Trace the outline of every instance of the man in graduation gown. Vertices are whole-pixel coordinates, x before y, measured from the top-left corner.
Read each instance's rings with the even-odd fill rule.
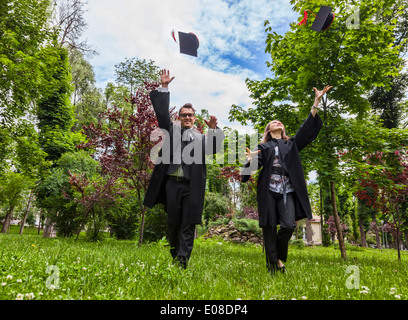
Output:
[[[178,262],[181,267],[185,268],[192,252],[196,225],[201,224],[206,182],[206,173],[205,154],[216,154],[223,146],[224,133],[217,125],[217,118],[210,115],[210,119],[205,121],[209,128],[206,136],[193,129],[195,118],[194,108],[188,103],[182,106],[179,111],[180,125],[172,122],[170,118],[169,108],[170,96],[168,85],[174,78],[169,76],[169,71],[163,70],[159,73],[161,77],[161,87],[151,92],[150,97],[157,117],[158,123],[165,136],[164,142],[159,154],[160,161],[156,162],[144,200],[144,205],[150,208],[159,203],[163,203],[167,216],[168,239],[172,258]]]
[[[326,86],[321,92],[315,88],[316,98],[308,117],[299,129],[294,137],[290,138],[286,135],[284,126],[279,120],[272,120],[266,127],[263,142],[259,144],[257,150],[253,152],[247,149],[247,160],[241,173],[241,182],[247,182],[252,172],[262,167],[257,182],[257,194],[259,225],[263,230],[267,267],[273,274],[277,269],[285,273],[286,269],[283,263],[287,260],[288,244],[296,225],[296,221],[305,218],[312,219],[311,205],[309,200],[305,178],[299,152],[316,138],[322,126],[322,121],[317,112],[321,97],[332,87]],[[280,229],[277,233],[277,225],[280,225]]]

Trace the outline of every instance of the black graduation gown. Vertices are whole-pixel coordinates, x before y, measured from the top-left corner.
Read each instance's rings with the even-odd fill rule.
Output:
[[[188,224],[201,224],[206,182],[206,173],[205,156],[206,152],[213,154],[217,153],[221,148],[224,135],[221,129],[217,128],[217,130],[209,131],[207,135],[196,136],[197,141],[202,141],[201,160],[199,163],[184,164],[183,170],[188,170],[190,176],[189,209]],[[173,141],[173,129],[176,125],[171,121],[169,112],[170,92],[160,92],[155,90],[150,93],[150,97],[158,120],[159,127],[166,130],[169,134],[169,141],[164,142],[170,144],[170,156],[170,161],[172,164],[173,156],[173,147],[177,147],[177,143],[181,143],[181,139],[174,144]],[[159,203],[164,204],[166,212],[166,198],[165,187],[167,180],[167,171],[170,164],[166,163],[159,163],[155,165],[144,199],[144,205],[150,208]],[[159,156],[163,156],[161,149]],[[168,216],[170,222],[173,218]],[[210,142],[210,146],[205,147]],[[180,128],[174,128],[180,130]]]
[[[289,176],[290,181],[295,191],[295,217],[296,221],[304,218],[312,219],[312,214],[303,168],[300,157],[299,152],[316,138],[322,126],[322,121],[317,113],[314,118],[311,112],[308,117],[298,130],[295,136],[288,140],[278,139],[278,144],[282,165],[286,170]],[[257,149],[262,151],[253,157],[252,163],[245,163],[241,176],[241,182],[247,182],[250,177],[250,171],[256,170],[262,167],[257,182],[257,194],[259,225],[260,227],[269,226],[273,219],[266,218],[276,214],[275,209],[267,206],[267,199],[275,152],[274,144],[271,140],[267,142],[259,144]]]

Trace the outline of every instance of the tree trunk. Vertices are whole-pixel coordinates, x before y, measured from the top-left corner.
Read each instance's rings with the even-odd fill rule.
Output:
[[[38,224],[38,235],[40,235],[40,231],[42,226],[42,212],[40,209],[40,212]]]
[[[378,249],[382,249],[381,245],[381,241],[379,232],[376,219],[375,213],[374,212],[372,220],[373,222],[373,227],[376,238],[376,242],[377,246]]]
[[[401,250],[399,238],[400,238],[399,226],[397,224],[396,230],[397,228],[396,233],[396,243],[398,255],[398,261],[401,261]]]
[[[138,193],[138,197],[140,206],[141,218],[141,224],[140,229],[139,240],[138,245],[140,246],[142,244],[143,240],[144,230],[145,216],[146,208],[144,207],[141,194],[140,189],[137,189]]]
[[[299,238],[299,225],[297,221],[296,222],[295,235],[297,241]]]
[[[44,230],[43,236],[44,238],[48,238],[52,237],[52,234],[54,230],[53,226],[53,222],[52,224],[50,217],[47,217]]]
[[[337,209],[335,189],[334,183],[332,180],[330,183],[331,195],[331,199],[333,214],[337,231],[337,233],[339,244],[341,254],[341,258],[346,259],[347,259],[347,255],[346,253],[344,240],[339,218]]]
[[[49,223],[50,218],[48,217],[47,216],[44,229],[43,233],[43,237],[46,238],[50,237],[49,236],[50,222]]]
[[[306,225],[306,239],[307,245],[313,245],[313,234],[314,234],[312,229],[310,220],[307,218],[305,219]]]
[[[402,262],[401,261],[401,254],[400,237],[400,229],[401,223],[399,213],[399,209],[397,204],[395,204],[395,214],[397,219],[396,220],[396,241],[398,253],[398,261]]]
[[[145,218],[145,211],[146,211],[144,207],[145,206],[141,206],[141,224],[139,238],[139,243],[137,244],[141,245],[143,241],[144,228]]]
[[[367,247],[367,245],[365,233],[364,229],[363,220],[361,216],[359,218],[359,225],[361,240],[361,246],[363,247]]]
[[[14,210],[14,206],[12,205],[9,210],[9,211],[5,217],[3,225],[1,231],[1,233],[6,233],[10,230],[9,229],[11,222],[11,218]]]
[[[29,199],[27,205],[24,217],[21,223],[19,235],[23,234],[24,229],[24,225],[25,225],[28,214],[30,209],[33,196],[34,193],[33,190],[31,190]]]
[[[321,235],[321,241],[323,247],[324,228],[323,213],[323,191],[321,183],[320,184],[320,215],[321,221],[320,219]]]

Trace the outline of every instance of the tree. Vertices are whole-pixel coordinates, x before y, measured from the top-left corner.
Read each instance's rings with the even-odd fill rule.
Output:
[[[1,1],[0,6],[0,68],[1,72],[0,85],[0,177],[7,168],[10,158],[14,157],[15,133],[21,130],[29,135],[26,124],[24,128],[20,127],[22,122],[29,122],[35,124],[36,104],[39,99],[50,92],[55,84],[52,74],[54,74],[58,57],[55,48],[50,44],[55,44],[55,34],[48,24],[50,16],[48,0],[24,0],[20,1]],[[30,128],[34,130],[34,125]],[[22,140],[24,138],[19,134]]]
[[[117,83],[124,85],[130,90],[130,95],[134,95],[136,90],[142,90],[144,83],[148,83],[157,82],[159,79],[158,73],[159,69],[152,60],[147,61],[144,59],[133,58],[131,59],[126,58],[124,62],[120,62],[119,64],[115,65],[115,69],[116,79]]]
[[[151,140],[153,133],[158,127],[157,120],[148,93],[159,85],[156,83],[149,83],[128,100],[131,103],[134,113],[124,110],[120,110],[115,107],[113,109],[109,109],[101,115],[104,120],[95,125],[93,124],[84,128],[84,132],[88,139],[81,147],[91,150],[101,166],[102,174],[122,179],[126,187],[135,192],[141,218],[139,244],[143,242],[143,233],[146,209],[143,205],[143,198],[147,188],[153,166],[150,157],[150,152],[157,142]],[[137,212],[128,219],[129,224],[135,224]]]
[[[30,122],[22,120],[17,123],[12,132],[13,142],[14,148],[13,157],[9,158],[16,171],[23,174],[27,179],[27,181],[37,181],[50,166],[50,162],[46,161],[45,159],[47,155],[40,147],[39,142],[39,136],[33,125]],[[34,197],[34,190],[35,186],[34,183],[32,185],[26,184],[30,191],[24,215],[21,222],[20,229],[20,234],[23,234],[25,223],[29,215],[32,205]]]
[[[329,95],[322,99],[321,114],[324,124],[322,131],[314,144],[320,152],[313,162],[314,167],[319,168],[319,179],[330,184],[332,208],[339,238],[341,257],[347,258],[338,215],[335,191],[335,184],[341,176],[339,162],[336,153],[345,141],[342,137],[351,134],[348,124],[349,116],[357,116],[365,127],[364,117],[371,108],[366,95],[376,87],[390,87],[388,76],[397,76],[401,68],[399,53],[402,46],[394,45],[393,26],[377,20],[372,16],[383,8],[395,6],[395,1],[374,1],[362,0],[358,2],[360,13],[360,22],[359,29],[346,27],[350,12],[345,11],[349,4],[344,0],[333,0],[326,3],[339,11],[332,25],[328,30],[318,33],[310,30],[310,21],[306,26],[292,23],[288,32],[283,36],[273,32],[267,20],[265,24],[267,34],[266,51],[271,54],[271,62],[267,62],[274,76],[261,81],[245,80],[254,100],[255,108],[250,108],[246,111],[234,105],[230,114],[230,120],[239,120],[248,119],[259,126],[272,119],[277,118],[285,122],[289,132],[295,130],[294,123],[304,119],[309,111],[313,101],[313,87],[334,86]],[[291,0],[295,11],[302,13],[306,8],[316,13],[321,5],[312,1],[301,1]],[[311,150],[304,150],[302,157],[309,157]],[[292,104],[286,103],[291,100]]]
[[[80,226],[78,229],[76,240],[87,222],[90,224],[87,231],[88,239],[95,241],[99,239],[100,230],[104,229],[106,219],[105,216],[109,209],[115,205],[117,198],[123,196],[123,192],[120,185],[116,183],[116,177],[108,176],[99,176],[98,178],[90,179],[85,178],[84,174],[74,174],[70,172],[70,177],[69,182],[74,192],[72,198],[80,207]]]
[[[49,162],[45,161],[46,153],[40,150],[38,134],[33,123],[24,119],[14,120],[14,124],[7,133],[9,139],[7,148],[8,152],[5,159],[6,176],[0,175],[5,179],[1,182],[5,183],[6,189],[12,186],[15,191],[20,182],[24,184],[21,190],[21,196],[11,195],[14,191],[6,191],[6,203],[9,203],[10,198],[14,198],[17,200],[12,200],[13,206],[9,208],[13,210],[23,199],[28,198],[28,201],[20,230],[21,235],[24,228],[24,223],[29,213],[33,198],[33,190],[35,186],[35,181],[37,181],[41,175],[49,167]],[[11,215],[7,216],[7,222],[14,212],[10,212]],[[25,196],[29,193],[28,197]],[[20,177],[22,179],[16,179]]]
[[[335,240],[335,236],[338,235],[337,226],[333,216],[330,216],[326,222],[327,227],[327,231],[330,235],[332,239],[333,243]],[[342,233],[344,233],[348,231],[348,226],[340,221],[340,222]]]
[[[7,212],[2,226],[1,233],[6,233],[9,229],[12,216],[15,208],[24,196],[24,192],[29,188],[33,181],[27,181],[27,179],[23,174],[10,171],[6,174],[4,178],[0,180],[0,202],[7,207]]]
[[[56,59],[54,49],[43,45],[53,42],[53,33],[48,26],[48,20],[50,16],[48,10],[49,0],[23,0],[21,1],[2,1],[0,13],[0,66],[1,70],[0,85],[0,116],[2,128],[12,125],[14,119],[21,117],[30,109],[32,103],[54,85],[48,76],[53,73],[53,63]]]
[[[363,165],[357,161],[354,165],[360,170],[362,170],[359,188],[356,192],[356,196],[368,207],[379,210],[384,214],[386,219],[395,227],[396,234],[394,239],[398,250],[398,260],[401,260],[399,240],[403,229],[403,224],[407,219],[406,204],[408,196],[408,157],[406,149],[408,137],[405,133],[405,141],[401,145],[406,148],[401,150],[397,149],[387,153],[383,152],[377,152],[361,160],[365,162]],[[396,140],[394,147],[400,146]],[[371,173],[375,171],[374,175]]]
[[[87,24],[84,17],[85,11],[86,0],[54,0],[53,5],[53,23],[58,33],[58,42],[60,47],[64,47],[70,50],[74,50],[91,55],[96,54],[96,51],[89,46],[86,40],[80,40],[87,27]]]
[[[408,74],[403,73],[395,77],[391,78],[391,88],[387,90],[381,87],[375,88],[369,97],[369,100],[374,110],[380,113],[380,119],[385,127],[390,129],[398,127],[401,123],[403,119],[403,110],[404,106],[401,100],[404,98],[406,90],[408,86]]]
[[[92,180],[98,173],[98,162],[90,157],[88,154],[81,150],[80,152],[65,153],[55,164],[48,174],[41,181],[37,186],[35,190],[37,205],[46,212],[50,221],[54,224],[58,235],[64,237],[70,237],[79,231],[82,220],[81,213],[78,207],[78,203],[74,201],[74,191],[69,183],[71,175],[82,175],[84,179]]]
[[[72,103],[75,109],[75,117],[77,121],[74,125],[72,130],[76,132],[81,131],[84,125],[89,125],[93,122],[98,122],[98,117],[100,113],[106,110],[106,106],[103,101],[103,96],[101,90],[96,87],[95,82],[95,75],[91,65],[80,51],[73,49],[69,50],[69,63],[71,67],[72,81],[74,89],[71,98]]]
[[[125,110],[130,109],[128,97],[130,97],[131,96],[129,88],[123,85],[118,85],[111,82],[109,82],[106,86],[104,92],[104,101],[107,109],[108,108],[113,108],[114,106],[121,110]]]
[[[230,209],[231,216],[232,215],[235,219],[236,215],[236,211],[238,199],[238,195],[237,195],[239,184],[241,180],[241,168],[239,168],[235,166],[225,166],[221,168],[221,176],[228,181],[232,190],[232,206]]]
[[[41,99],[38,104],[37,114],[38,118],[38,128],[40,131],[40,141],[41,147],[47,154],[47,160],[56,161],[66,152],[70,152],[75,150],[75,145],[80,143],[81,139],[81,135],[72,133],[71,130],[75,122],[74,109],[70,101],[70,97],[72,90],[70,69],[68,59],[68,53],[66,49],[58,49],[59,58],[56,71],[52,77],[54,81],[54,87],[52,91]]]

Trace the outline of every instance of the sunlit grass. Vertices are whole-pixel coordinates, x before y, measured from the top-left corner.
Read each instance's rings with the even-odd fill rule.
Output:
[[[262,300],[319,299],[323,300],[332,299],[344,300],[349,299],[401,299],[406,300],[408,296],[408,254],[403,251],[402,262],[397,262],[396,250],[384,250],[366,249],[359,251],[348,251],[348,260],[341,260],[339,251],[333,248],[315,247],[301,249],[290,246],[289,257],[286,265],[288,273],[272,276],[266,272],[264,255],[260,246],[231,244],[216,240],[196,239],[191,259],[187,269],[182,270],[171,262],[168,248],[165,241],[138,246],[136,241],[120,241],[109,239],[101,242],[93,243],[68,239],[47,239],[34,235],[11,235],[0,234],[0,299],[6,300],[23,299],[77,299],[81,300],[94,299],[112,300],[116,299],[167,300],[226,300],[247,299]],[[353,281],[354,288],[347,288],[347,278],[356,276],[356,269],[359,273],[359,282]],[[348,266],[352,271],[347,274]]]

